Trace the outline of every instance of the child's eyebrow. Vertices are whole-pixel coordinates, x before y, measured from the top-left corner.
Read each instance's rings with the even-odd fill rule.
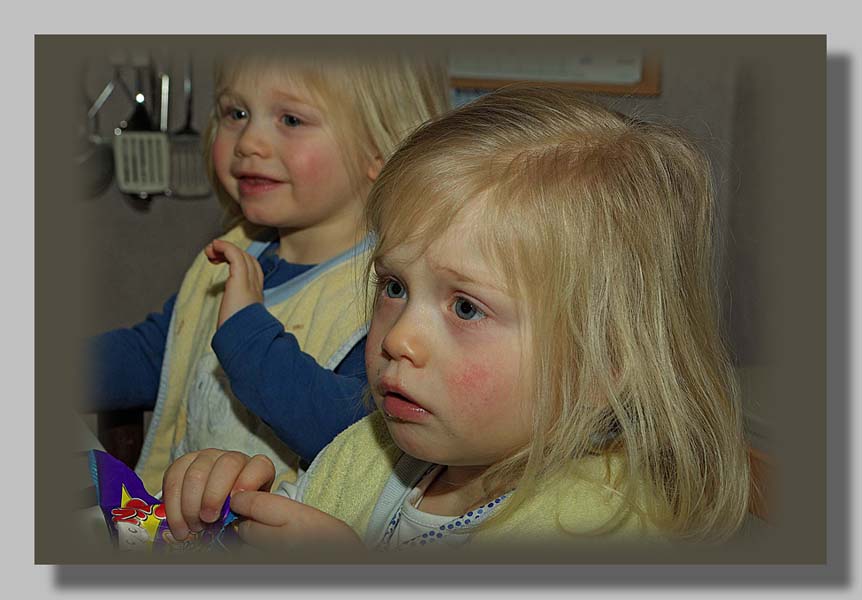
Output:
[[[508,295],[508,290],[502,285],[496,282],[492,282],[486,278],[475,276],[445,265],[436,264],[432,262],[431,265],[432,270],[443,273],[459,282],[471,284],[492,289],[504,294]]]
[[[299,96],[289,92],[281,91],[276,91],[273,95],[277,101],[286,102],[297,105],[302,108],[317,111],[318,109],[317,105],[310,101],[310,99],[305,97]]]
[[[229,88],[225,88],[218,91],[215,96],[217,102],[222,101],[229,100],[233,100],[238,98],[238,94],[233,90]]]
[[[316,114],[319,110],[316,105],[310,103],[308,99],[296,95],[289,92],[277,91],[273,95],[273,99],[277,102],[286,102],[296,106],[296,108]],[[225,88],[216,93],[216,102],[242,102],[244,97],[232,88]]]
[[[294,93],[282,90],[274,90],[274,96],[281,99],[306,104],[308,104],[308,99],[302,96],[300,96]]]
[[[396,271],[410,263],[407,261],[401,261],[389,259],[383,257],[379,257],[373,261],[373,266],[375,270],[392,271]]]

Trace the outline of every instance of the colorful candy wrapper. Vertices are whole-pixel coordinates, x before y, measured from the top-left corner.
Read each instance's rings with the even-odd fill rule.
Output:
[[[89,450],[90,473],[96,488],[99,504],[104,516],[111,537],[116,547],[121,551],[169,552],[186,551],[228,551],[237,547],[241,543],[236,531],[238,516],[229,510],[229,497],[222,508],[219,519],[200,532],[190,534],[186,540],[178,541],[171,534],[166,518],[164,504],[147,492],[141,480],[132,469],[106,452],[95,450]]]

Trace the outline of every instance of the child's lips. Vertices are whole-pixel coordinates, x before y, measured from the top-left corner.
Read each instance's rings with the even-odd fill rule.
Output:
[[[382,408],[386,416],[395,420],[417,422],[427,417],[430,413],[423,407],[417,403],[408,395],[402,390],[396,386],[384,385],[381,390],[383,397]]]
[[[382,408],[386,416],[399,421],[418,422],[426,418],[429,413],[423,408],[409,399],[399,394],[393,393],[388,393],[383,396]]]
[[[259,176],[242,176],[237,178],[239,190],[242,195],[252,195],[269,191],[281,185],[281,181]]]

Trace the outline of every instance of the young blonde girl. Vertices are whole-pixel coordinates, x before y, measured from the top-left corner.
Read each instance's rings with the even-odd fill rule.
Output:
[[[149,408],[155,411],[136,470],[150,491],[160,490],[164,470],[178,455],[215,446],[271,457],[282,479],[293,480],[304,459],[309,462],[335,435],[367,413],[361,402],[365,379],[363,359],[367,319],[358,279],[371,246],[362,219],[366,195],[385,161],[403,137],[448,106],[448,82],[442,62],[417,56],[383,57],[374,55],[311,57],[258,52],[219,60],[215,81],[215,103],[206,135],[206,156],[217,195],[225,209],[227,233],[209,245],[188,271],[178,294],[167,302],[164,312],[131,329],[109,332],[96,340],[96,402],[100,408]],[[254,280],[256,289],[245,294],[243,281]]]
[[[340,435],[323,451],[295,486],[281,486],[282,495],[267,493],[273,472],[266,459],[213,450],[184,456],[168,470],[165,482],[167,516],[172,530],[182,532],[230,493],[232,510],[247,518],[239,530],[248,544],[272,549],[324,540],[391,549],[427,545],[498,546],[507,543],[630,539],[722,540],[736,532],[747,512],[748,466],[734,373],[720,335],[713,268],[714,200],[707,161],[678,131],[620,116],[563,89],[511,85],[420,128],[400,147],[376,180],[367,207],[368,226],[378,234],[371,260],[379,283],[366,353],[369,390],[378,410]]]

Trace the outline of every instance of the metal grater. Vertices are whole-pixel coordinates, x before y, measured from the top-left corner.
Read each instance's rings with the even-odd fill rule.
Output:
[[[117,185],[122,192],[146,197],[151,194],[163,194],[170,188],[170,162],[171,152],[168,137],[165,133],[144,131],[126,131],[115,136],[113,145]]]

